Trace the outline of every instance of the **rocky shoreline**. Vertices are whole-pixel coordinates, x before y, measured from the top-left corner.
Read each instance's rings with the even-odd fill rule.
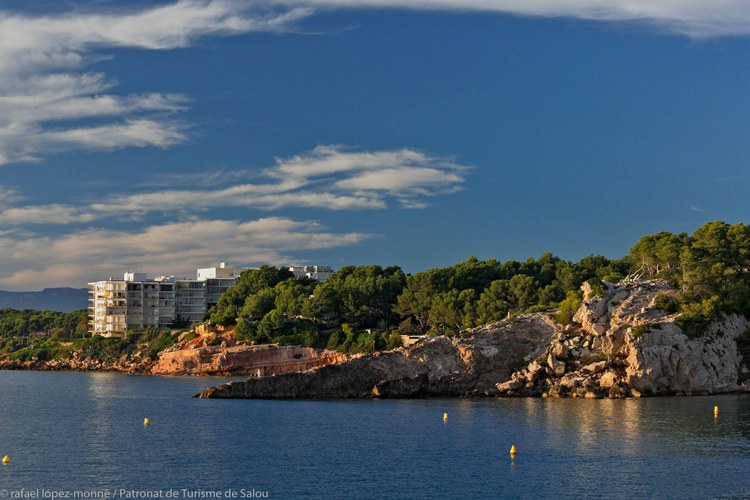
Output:
[[[100,371],[142,374],[248,376],[247,380],[210,388],[195,396],[207,398],[403,398],[430,397],[535,397],[612,398],[750,392],[750,372],[738,347],[737,338],[750,329],[749,319],[733,314],[711,323],[700,337],[688,338],[677,325],[679,314],[659,308],[677,292],[665,282],[656,280],[615,286],[608,284],[606,294],[583,302],[569,326],[561,327],[549,313],[525,314],[446,337],[427,337],[410,347],[372,354],[349,356],[333,351],[299,347],[236,344],[230,331],[214,332],[201,327],[190,335],[182,334],[177,344],[159,353],[156,360],[137,352],[117,358],[98,358],[79,350],[62,359],[22,361],[0,358],[0,370]],[[593,292],[584,286],[585,295]]]
[[[663,281],[653,281],[635,285],[609,286],[605,296],[583,303],[574,318],[579,327],[565,329],[548,348],[544,356],[518,371],[507,381],[497,384],[503,396],[517,396],[608,398],[648,395],[706,394],[748,391],[748,387],[738,382],[748,371],[738,350],[736,338],[750,327],[750,322],[744,317],[730,315],[710,324],[704,334],[696,338],[688,338],[674,321],[680,316],[657,308],[658,298],[669,298],[676,291]]]
[[[608,284],[604,296],[585,301],[576,313],[573,324],[563,328],[544,313],[527,314],[463,332],[453,337],[432,337],[419,342],[410,348],[354,357],[346,361],[301,372],[258,377],[207,389],[195,396],[205,398],[404,398],[434,396],[448,397],[491,396],[613,398],[691,394],[748,392],[749,386],[739,381],[750,373],[738,349],[736,339],[750,327],[750,320],[733,314],[711,324],[702,336],[689,339],[675,322],[679,315],[659,308],[663,300],[677,292],[664,281],[649,281],[616,286]],[[591,289],[584,288],[584,293],[591,296]]]
[[[46,371],[82,371],[115,372],[138,374],[146,374],[150,373],[154,362],[149,358],[142,360],[135,361],[128,358],[123,358],[116,360],[102,360],[97,358],[78,355],[80,353],[74,353],[74,357],[56,360],[32,360],[24,361],[8,359],[0,359],[0,370],[23,370]]]
[[[302,372],[255,378],[205,390],[198,396],[214,398],[344,398],[392,397],[408,398],[432,396],[464,397],[498,395],[495,385],[498,379],[507,378],[526,362],[538,356],[554,336],[555,326],[549,318],[541,315],[525,315],[495,324],[464,331],[454,337],[435,337],[421,341],[409,348],[352,357],[344,362]]]
[[[263,376],[282,373],[303,371],[330,364],[341,363],[348,357],[337,352],[303,347],[291,347],[269,344],[254,346],[245,345],[223,346],[205,345],[191,346],[179,345],[161,352],[156,360],[149,357],[125,356],[115,359],[103,359],[85,355],[82,350],[73,352],[71,357],[52,360],[26,360],[0,359],[0,370],[71,371],[93,371],[176,376]]]

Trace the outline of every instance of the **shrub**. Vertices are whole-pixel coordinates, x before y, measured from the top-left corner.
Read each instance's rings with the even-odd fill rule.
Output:
[[[679,305],[677,299],[673,296],[667,294],[663,292],[659,292],[656,296],[654,303],[655,307],[664,311],[671,314],[677,312],[679,309]]]
[[[702,335],[710,321],[716,317],[718,313],[718,305],[719,301],[718,297],[714,296],[699,302],[681,304],[682,314],[676,321],[677,325],[681,328],[684,334],[690,338],[698,337]]]
[[[591,278],[585,282],[588,283],[591,289],[587,297],[584,298],[587,300],[591,300],[599,297],[603,297],[606,291],[606,287],[602,281],[598,278]]]
[[[326,348],[330,350],[335,350],[338,348],[340,340],[340,336],[338,331],[335,331],[330,335],[326,345]]]
[[[574,316],[581,304],[581,293],[576,291],[569,291],[565,299],[560,303],[558,312],[556,318],[556,322],[564,326],[572,323]]]
[[[391,350],[403,346],[403,342],[401,336],[398,332],[394,331],[387,337],[385,350]]]
[[[650,331],[651,331],[652,325],[648,324],[642,324],[637,326],[632,329],[632,334],[634,338],[637,338]]]

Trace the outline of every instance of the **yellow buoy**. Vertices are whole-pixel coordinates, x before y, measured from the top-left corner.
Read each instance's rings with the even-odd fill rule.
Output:
[[[10,457],[7,455],[5,455],[2,460],[2,463],[5,464],[9,464],[11,461]]]
[[[516,448],[513,444],[510,450],[510,455],[513,459],[517,453],[517,449]]]
[[[719,412],[719,408],[720,407],[716,406],[714,408],[714,415],[715,417],[718,416]]]
[[[150,422],[149,423],[149,418],[144,418],[144,426],[148,426]]]
[[[448,420],[448,413],[444,413],[443,416],[443,420],[446,421]]]

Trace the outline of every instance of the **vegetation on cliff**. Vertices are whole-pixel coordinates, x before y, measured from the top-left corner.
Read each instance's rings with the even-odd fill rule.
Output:
[[[91,336],[87,331],[87,310],[67,312],[3,309],[0,312],[0,357],[12,361],[45,361],[67,359],[76,355],[101,361],[109,361],[133,358],[155,358],[157,353],[177,342],[176,332],[167,329],[149,329],[132,331],[124,338],[105,338],[98,336]]]
[[[723,313],[750,313],[750,229],[744,224],[729,225],[722,222],[711,222],[700,227],[692,235],[663,232],[641,237],[626,257],[616,260],[590,255],[577,262],[566,261],[549,253],[522,262],[470,259],[455,265],[406,275],[397,267],[363,266],[342,268],[324,283],[307,280],[295,280],[289,272],[268,266],[244,272],[237,286],[227,292],[208,316],[211,322],[223,325],[237,324],[236,336],[252,341],[334,348],[344,352],[370,352],[399,345],[399,334],[450,335],[460,330],[492,322],[514,314],[559,308],[556,318],[562,325],[570,322],[582,299],[580,287],[586,281],[593,296],[606,290],[603,281],[614,282],[627,278],[663,278],[681,290],[676,296],[658,298],[663,308],[682,312],[681,325],[692,335],[698,334],[709,320]]]
[[[66,313],[54,311],[20,310],[7,308],[0,310],[0,339],[11,337],[23,337],[37,335],[53,335],[69,337],[80,337],[85,335],[87,331],[87,311],[83,310]]]
[[[735,313],[747,316],[750,312],[750,226],[741,223],[730,225],[723,222],[710,222],[700,227],[690,236],[685,233],[677,234],[662,232],[642,237],[631,250],[635,268],[633,272],[637,277],[662,278],[679,289],[676,302],[671,302],[666,298],[662,298],[663,307],[681,311],[680,325],[689,336],[699,335],[710,320],[723,313]]]
[[[593,280],[595,287],[602,287],[600,279],[615,280],[623,278],[632,267],[631,259],[612,260],[599,256],[589,256],[576,263],[565,261],[548,253],[537,259],[500,263],[493,259],[481,261],[473,257],[454,266],[426,271],[407,276],[398,267],[350,266],[340,269],[324,283],[295,279],[286,271],[267,266],[244,272],[236,286],[224,294],[209,316],[211,322],[222,325],[236,324],[235,336],[250,341],[325,347],[345,352],[371,352],[400,345],[400,334],[452,334],[464,328],[481,325],[504,318],[509,314],[554,308],[563,304],[559,317],[561,322],[569,322],[581,299],[579,289],[584,280]]]
[[[243,272],[238,284],[226,292],[207,316],[211,323],[235,326],[236,339],[254,342],[324,347],[350,353],[376,351],[400,346],[402,334],[451,335],[463,329],[482,325],[522,312],[556,310],[556,320],[562,324],[569,324],[582,301],[605,291],[604,281],[614,282],[627,278],[663,278],[678,289],[678,293],[656,297],[656,306],[666,311],[682,313],[679,323],[689,336],[699,335],[710,320],[725,313],[750,314],[750,226],[711,221],[697,229],[692,235],[662,232],[642,237],[632,248],[628,256],[616,260],[591,255],[572,263],[548,253],[522,262],[470,259],[455,265],[407,275],[399,267],[347,266],[337,271],[325,283],[295,278],[288,270],[267,266]],[[0,310],[0,354],[21,359],[55,359],[77,349],[105,356],[140,354],[151,357],[177,341],[174,332],[156,330],[133,332],[123,339],[90,339],[86,333],[86,311],[66,312]],[[583,298],[579,287],[587,281],[591,296]]]

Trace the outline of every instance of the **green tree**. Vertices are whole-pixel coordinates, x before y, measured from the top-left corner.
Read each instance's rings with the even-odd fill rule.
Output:
[[[315,289],[314,299],[324,318],[355,324],[364,327],[376,328],[380,326],[387,328],[392,315],[392,310],[397,298],[402,291],[406,280],[404,273],[397,267],[363,266],[358,267],[351,266],[340,269]]]
[[[478,324],[485,324],[500,320],[506,317],[511,308],[511,302],[514,298],[509,285],[509,280],[495,280],[483,291],[478,300],[477,305],[477,320]]]
[[[267,314],[275,308],[275,302],[277,298],[277,293],[275,289],[271,288],[264,288],[253,294],[248,295],[242,308],[239,314],[242,317],[257,319],[261,319]]]
[[[569,291],[565,299],[560,303],[558,312],[556,318],[557,323],[565,326],[571,323],[575,314],[581,305],[582,301],[581,293],[576,291]]]

